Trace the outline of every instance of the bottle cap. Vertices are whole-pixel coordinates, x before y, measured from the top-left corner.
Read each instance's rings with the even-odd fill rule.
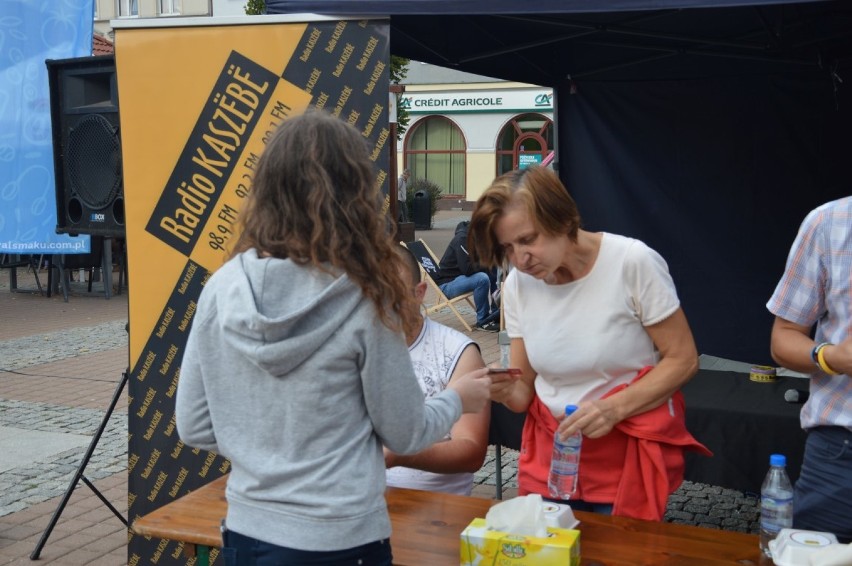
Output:
[[[574,413],[578,408],[578,406],[571,404],[565,406],[565,415],[568,416]]]
[[[779,454],[772,454],[770,457],[770,466],[786,466],[786,456]]]

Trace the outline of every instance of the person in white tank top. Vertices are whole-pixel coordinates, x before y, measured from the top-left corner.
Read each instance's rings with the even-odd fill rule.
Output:
[[[487,451],[490,404],[478,413],[462,415],[445,439],[416,454],[404,456],[384,448],[387,486],[470,495],[473,485],[473,474],[481,468]],[[419,330],[416,334],[407,338],[412,365],[425,397],[429,398],[443,391],[452,380],[484,366],[478,345],[464,334],[423,316]],[[428,286],[422,281],[418,262],[406,248],[400,248],[409,268],[403,275],[403,279],[410,282],[419,303],[423,301]]]

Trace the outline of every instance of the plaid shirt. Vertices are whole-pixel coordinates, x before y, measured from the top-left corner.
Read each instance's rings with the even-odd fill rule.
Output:
[[[846,197],[823,205],[810,212],[802,224],[788,256],[785,272],[766,306],[773,314],[788,321],[804,326],[816,325],[815,342],[839,343],[852,334],[852,197]],[[802,427],[806,429],[817,426],[842,426],[852,430],[852,378],[848,375],[829,376],[816,368],[811,377],[810,396],[801,413]]]

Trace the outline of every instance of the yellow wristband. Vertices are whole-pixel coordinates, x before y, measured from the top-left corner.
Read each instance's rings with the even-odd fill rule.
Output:
[[[817,349],[817,360],[819,368],[825,373],[832,376],[840,375],[840,373],[831,368],[827,363],[825,359],[824,351],[826,346],[831,344],[826,344]]]

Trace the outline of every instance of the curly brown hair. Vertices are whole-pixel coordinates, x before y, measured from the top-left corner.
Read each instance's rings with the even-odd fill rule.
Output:
[[[582,224],[577,205],[555,172],[547,168],[534,166],[521,170],[512,171],[497,177],[476,202],[471,218],[468,233],[468,247],[472,260],[486,267],[503,266],[506,260],[504,251],[495,234],[495,225],[510,206],[524,207],[537,231],[552,236],[566,234],[571,240],[576,242],[578,231]]]
[[[387,229],[387,220],[380,210],[380,192],[365,138],[353,126],[324,112],[311,110],[304,114],[287,119],[277,128],[260,158],[253,179],[251,192],[239,219],[241,233],[234,246],[232,256],[255,247],[259,254],[284,259],[333,274],[346,273],[374,304],[382,322],[391,329],[407,332],[417,326],[412,294],[400,275],[404,264]]]

